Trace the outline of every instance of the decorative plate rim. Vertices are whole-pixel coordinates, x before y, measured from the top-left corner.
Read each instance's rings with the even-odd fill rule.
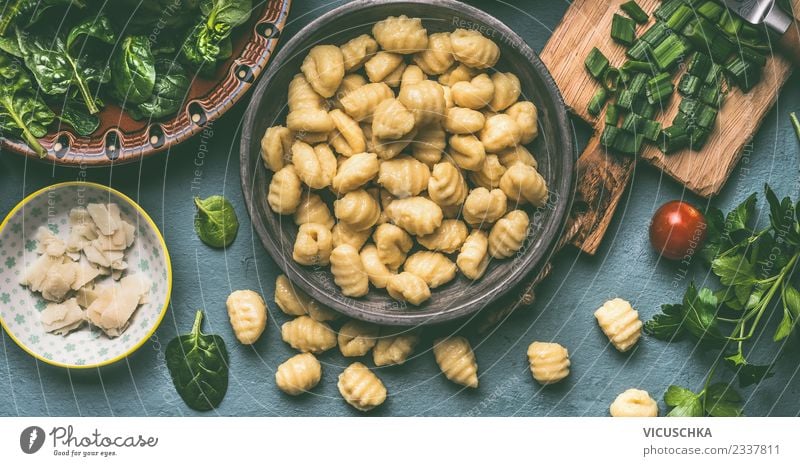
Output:
[[[173,280],[172,263],[166,243],[160,230],[146,211],[137,203],[123,193],[113,188],[98,183],[81,181],[69,181],[50,185],[33,192],[21,200],[5,217],[0,226],[0,235],[15,214],[33,200],[42,195],[56,189],[74,186],[86,186],[105,191],[121,199],[136,210],[144,219],[156,236],[163,251],[167,275],[166,299],[159,314],[148,332],[125,352],[119,355],[97,363],[82,365],[64,363],[47,358],[39,354],[18,339],[8,326],[0,313],[0,326],[9,337],[25,352],[36,359],[53,366],[69,369],[94,369],[115,363],[130,356],[145,344],[161,325],[171,302]]]

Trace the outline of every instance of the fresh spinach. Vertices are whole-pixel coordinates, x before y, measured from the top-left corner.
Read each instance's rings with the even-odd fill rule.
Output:
[[[203,20],[192,28],[182,47],[182,54],[185,61],[197,68],[201,69],[206,65],[213,64],[230,53],[230,33],[234,28],[243,24],[248,20],[252,12],[252,0],[202,0],[200,4],[200,10],[203,14]]]
[[[14,0],[7,3],[0,13],[0,36],[4,36],[12,24],[21,23],[20,26],[28,27],[39,21],[44,13],[54,7],[71,5],[77,8],[84,8],[85,2],[81,0]]]
[[[75,132],[82,136],[89,136],[97,130],[100,124],[99,118],[95,115],[88,114],[80,103],[69,99],[58,112],[58,118],[64,123],[70,125]]]
[[[197,197],[194,200],[197,210],[195,218],[195,229],[197,234],[203,242],[213,247],[221,248],[226,247],[232,243],[238,231],[239,223],[234,209],[230,202],[222,196],[215,195],[203,200]]]
[[[22,137],[32,150],[43,158],[47,153],[37,139],[47,135],[47,126],[51,124],[55,117],[54,113],[50,109],[41,99],[38,95],[34,94],[35,90],[30,79],[25,71],[11,58],[4,54],[0,54],[0,74],[3,78],[3,82],[0,86],[0,128],[16,136]]]
[[[127,36],[112,57],[111,65],[112,75],[112,83],[117,95],[124,104],[140,104],[149,100],[152,96],[154,90],[156,79],[155,59],[151,51],[151,45],[149,39],[144,36]]]
[[[158,59],[155,64],[156,78],[153,91],[149,99],[134,108],[128,109],[129,113],[137,120],[147,118],[161,118],[175,113],[179,110],[186,98],[191,83],[183,67],[179,64],[167,59]]]
[[[200,411],[206,411],[216,408],[222,401],[226,393],[228,385],[229,358],[224,341],[219,335],[202,334],[201,327],[203,316],[203,311],[198,309],[191,333],[177,336],[167,344],[165,353],[166,363],[176,389],[183,400],[190,408]]]

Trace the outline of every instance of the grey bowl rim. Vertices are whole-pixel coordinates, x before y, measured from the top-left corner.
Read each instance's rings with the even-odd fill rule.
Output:
[[[571,131],[572,127],[563,97],[550,72],[533,49],[517,34],[503,22],[483,10],[455,0],[356,0],[326,12],[305,26],[281,46],[279,51],[272,58],[256,84],[244,116],[240,146],[240,173],[242,190],[251,224],[263,246],[276,264],[295,286],[322,304],[349,317],[382,325],[407,326],[426,326],[448,322],[475,314],[496,302],[503,296],[542,269],[554,253],[559,236],[564,230],[574,195],[575,169],[577,154]],[[257,220],[258,213],[253,200],[252,191],[255,174],[250,173],[251,156],[250,152],[258,108],[265,92],[275,75],[279,73],[285,63],[315,31],[330,21],[339,17],[356,13],[363,9],[380,7],[391,4],[421,4],[449,9],[488,26],[500,32],[516,44],[517,53],[528,58],[528,63],[541,78],[555,108],[556,127],[559,131],[556,140],[562,147],[564,172],[568,175],[560,179],[556,191],[559,195],[552,221],[542,229],[542,247],[529,249],[528,254],[539,256],[527,261],[527,266],[520,267],[505,281],[496,285],[492,290],[477,298],[443,312],[427,314],[421,312],[387,315],[377,311],[368,312],[353,306],[348,302],[336,299],[307,280],[303,272],[280,247],[269,240],[270,236],[264,225]]]

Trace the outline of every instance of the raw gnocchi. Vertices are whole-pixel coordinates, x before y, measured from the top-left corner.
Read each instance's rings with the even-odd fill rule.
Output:
[[[292,320],[283,324],[281,328],[281,333],[283,341],[287,343],[293,348],[301,352],[306,352],[318,354],[328,350],[336,346],[337,341],[335,332],[326,324],[317,321],[307,316],[299,316]]]
[[[418,305],[430,297],[431,289],[444,285],[460,273],[474,281],[484,276],[491,258],[509,258],[522,248],[530,222],[526,210],[545,206],[550,193],[533,154],[524,146],[538,137],[538,114],[535,104],[521,99],[523,86],[516,74],[494,69],[500,57],[499,45],[476,30],[459,29],[429,34],[421,19],[401,15],[388,17],[373,24],[372,31],[338,44],[320,43],[310,48],[288,86],[286,122],[269,127],[261,139],[261,158],[265,168],[273,173],[267,191],[267,205],[278,215],[292,215],[298,230],[291,255],[298,264],[313,267],[330,265],[335,282],[346,296],[361,297],[372,287],[385,290],[396,299]],[[284,276],[274,296],[284,313],[331,321],[336,315],[300,292],[290,292]],[[444,254],[457,254],[453,261]]]
[[[628,301],[620,298],[615,298],[604,303],[594,314],[600,327],[615,348],[621,352],[625,352],[629,350],[636,344],[640,337],[643,324],[639,318],[638,313],[631,305]]]
[[[226,301],[226,305],[231,325],[238,341],[243,344],[250,345],[256,342],[260,337],[265,329],[267,320],[267,310],[266,305],[260,295],[254,291],[250,290],[237,290],[230,294]]]
[[[612,417],[658,417],[658,406],[656,401],[651,397],[647,391],[631,388],[620,394],[610,406],[610,413]]]
[[[274,301],[285,314],[292,316],[298,316],[307,315],[313,319],[322,322],[334,320],[338,318],[338,314],[334,311],[322,305],[299,289],[294,286],[285,275],[282,274],[277,277],[275,285]]]
[[[449,337],[437,339],[434,343],[433,348],[435,359],[440,369],[447,379],[457,384],[472,388],[477,388],[479,384],[477,374],[478,366],[472,349],[467,339],[460,336]]]
[[[348,357],[353,357],[364,356],[375,346],[379,333],[379,328],[372,324],[356,320],[351,320],[346,323],[340,328],[338,336],[338,342],[339,348],[343,356]]]
[[[275,376],[276,384],[280,390],[289,395],[295,396],[307,392],[315,387],[321,379],[321,374],[322,370],[321,365],[315,356],[309,353],[304,353],[293,356],[278,366]]]
[[[419,336],[416,333],[405,331],[406,332],[394,335],[381,336],[373,349],[373,360],[376,366],[397,365],[402,365],[413,352],[419,340]]]
[[[556,383],[567,377],[569,373],[570,363],[568,352],[566,348],[557,343],[545,342],[534,342],[529,345],[527,352],[531,372],[534,379],[541,384],[546,385]]]
[[[368,411],[382,404],[385,400],[387,395],[387,391],[384,385],[378,377],[363,364],[359,362],[355,362],[349,366],[339,375],[338,382],[338,388],[342,396],[346,402],[355,408],[361,411]]]

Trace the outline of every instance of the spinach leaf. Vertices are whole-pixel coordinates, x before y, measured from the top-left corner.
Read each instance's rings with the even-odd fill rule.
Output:
[[[222,401],[226,393],[228,385],[228,377],[229,359],[224,340],[218,335],[209,335],[201,333],[201,325],[204,311],[198,310],[191,333],[177,336],[167,344],[165,353],[166,363],[177,391],[181,397],[190,408],[200,411],[206,411],[216,408]]]
[[[16,24],[22,27],[28,27],[37,22],[42,16],[42,14],[54,7],[71,5],[82,9],[86,3],[82,0],[14,0],[7,3],[0,13],[0,36],[5,35],[11,25]]]
[[[80,103],[69,99],[60,110],[58,116],[61,121],[71,126],[76,133],[82,136],[89,136],[97,130],[100,124],[100,120],[97,116],[88,114]]]
[[[55,117],[54,113],[47,106],[38,95],[34,94],[35,89],[29,77],[16,62],[4,54],[0,54],[0,73],[6,80],[0,88],[0,128],[22,138],[36,154],[43,158],[47,153],[37,139],[43,137],[47,134],[47,126],[51,124]]]
[[[128,110],[132,117],[138,120],[146,118],[161,118],[176,113],[181,107],[186,97],[191,83],[183,67],[179,64],[167,59],[158,59],[155,64],[156,78],[152,94],[149,99],[136,107]]]
[[[149,39],[144,36],[128,36],[123,41],[120,47],[116,49],[111,60],[112,82],[114,88],[122,103],[140,104],[145,102],[151,98],[155,87],[156,77],[155,60],[152,53]]]
[[[104,15],[100,15],[95,17],[91,16],[81,21],[72,28],[66,38],[66,47],[68,51],[75,52],[75,46],[79,39],[84,39],[92,38],[98,40],[103,43],[113,45],[116,40],[116,34],[108,17]]]
[[[239,223],[233,206],[223,196],[211,196],[204,200],[196,197],[194,201],[197,209],[197,213],[195,219],[195,228],[196,232],[202,241],[210,246],[220,248],[227,247],[234,239],[238,231]]]
[[[232,29],[246,22],[250,17],[253,7],[252,0],[201,0],[200,9],[204,16],[203,20],[194,27],[186,38],[182,47],[182,55],[185,61],[197,68],[201,68],[205,65],[213,64],[230,55],[230,45],[229,39]]]
[[[18,34],[18,43],[26,65],[33,75],[43,92],[50,95],[66,94],[73,86],[77,88],[90,114],[97,114],[99,110],[91,89],[92,83],[100,84],[107,83],[111,76],[110,71],[104,63],[90,60],[87,56],[76,58],[69,53],[64,42],[61,38],[47,39],[43,37],[35,37],[25,40]]]

